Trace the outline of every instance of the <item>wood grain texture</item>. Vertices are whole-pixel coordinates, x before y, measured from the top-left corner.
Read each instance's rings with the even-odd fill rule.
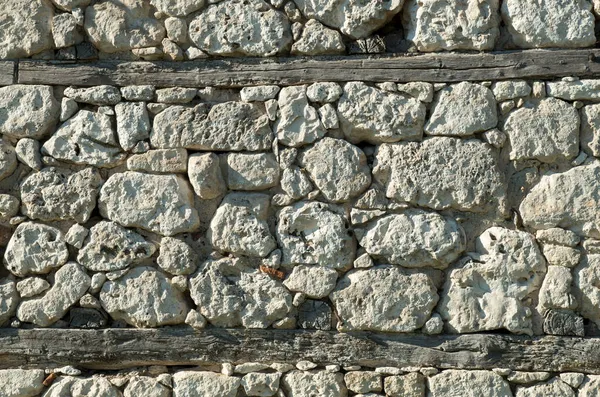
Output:
[[[592,49],[575,50],[528,50],[493,53],[455,53],[411,54],[379,56],[361,56],[263,59],[259,58],[190,61],[186,62],[123,62],[107,61],[92,63],[79,63],[36,61],[20,61],[18,81],[24,84],[39,84],[87,86],[107,84],[120,86],[142,84],[150,84],[161,87],[179,86],[198,87],[210,86],[239,87],[248,85],[271,84],[289,85],[328,81],[408,82],[413,81],[448,82],[495,80],[519,78],[537,79],[569,76],[600,77],[600,50]]]
[[[284,362],[294,364],[301,360],[309,360],[321,364],[359,365],[368,367],[387,366],[432,366],[440,368],[482,369],[503,368],[528,371],[570,371],[600,374],[600,340],[595,338],[547,337],[532,338],[524,336],[483,334],[426,336],[420,334],[346,333],[298,330],[270,330],[208,329],[199,331],[176,327],[157,329],[117,329],[95,330],[35,329],[30,330],[0,329],[0,368],[13,368],[18,366],[39,367],[70,364],[92,369],[116,369],[142,365],[188,365],[253,362]]]
[[[0,86],[9,85],[13,84],[14,82],[15,62],[11,61],[0,61]]]

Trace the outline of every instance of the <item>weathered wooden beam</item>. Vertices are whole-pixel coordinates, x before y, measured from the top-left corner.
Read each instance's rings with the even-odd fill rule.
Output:
[[[451,53],[413,54],[378,56],[363,56],[296,58],[257,58],[206,60],[182,62],[112,62],[106,61],[86,64],[80,63],[33,61],[20,61],[18,81],[24,84],[39,84],[88,86],[106,84],[121,86],[125,85],[150,84],[161,87],[178,86],[198,87],[211,86],[239,87],[247,85],[270,84],[291,85],[327,81],[409,82],[413,81],[446,82],[495,80],[518,78],[554,78],[566,76],[600,77],[600,49],[580,49],[576,50],[530,50],[490,53]]]
[[[54,329],[36,329],[30,330],[0,329],[0,368],[12,368],[20,366],[39,367],[72,364],[82,368],[99,369],[113,369],[144,365],[190,365],[251,362],[278,362],[295,363],[301,360],[308,360],[322,364],[358,365],[370,367],[383,366],[432,366],[440,368],[482,369],[503,368],[528,371],[571,371],[600,374],[600,340],[593,338],[554,337],[549,336],[532,338],[524,336],[484,334],[427,336],[418,334],[349,333],[297,330],[267,330],[211,329],[196,331],[187,328],[76,330]]]
[[[0,61],[0,86],[9,85],[14,83],[15,62],[11,61]]]

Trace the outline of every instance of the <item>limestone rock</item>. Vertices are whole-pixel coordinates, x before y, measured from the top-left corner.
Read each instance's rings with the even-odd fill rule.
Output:
[[[276,85],[262,85],[264,86],[243,87],[240,92],[240,97],[243,101],[247,102],[264,101],[275,98],[280,91],[280,87]]]
[[[122,277],[114,281],[108,281],[104,284],[100,293],[100,301],[104,309],[116,320],[122,320],[136,327],[156,327],[166,325],[183,324],[189,308],[182,293],[171,285],[163,273],[151,267],[142,266],[131,269]]]
[[[487,0],[483,1],[473,0],[462,1],[458,0],[427,0],[423,1],[409,0],[404,7],[404,22],[407,40],[415,44],[419,51],[462,50],[492,50],[499,33],[500,16],[498,12],[499,0]]]
[[[129,50],[135,48],[151,47],[160,44],[165,35],[165,30],[161,23],[151,16],[151,7],[150,2],[135,0],[118,1],[114,0],[104,0],[86,8],[84,28],[92,44],[100,51],[110,53]]]
[[[207,235],[213,246],[217,249],[239,255],[266,257],[276,246],[276,242],[269,230],[267,219],[270,199],[268,195],[257,193],[234,193],[229,194],[224,198],[211,221]]]
[[[114,167],[124,160],[125,156],[121,151],[116,139],[115,132],[112,127],[110,117],[104,114],[91,112],[86,110],[80,110],[76,115],[61,125],[54,134],[42,147],[42,152],[60,160],[83,165],[90,165],[98,167]]]
[[[92,168],[87,168],[81,171],[73,173],[65,170],[49,167],[27,177],[21,184],[21,212],[27,217],[44,221],[67,220],[71,219],[81,223],[86,223],[95,207],[99,187],[103,181],[98,171]]]
[[[404,0],[393,0],[381,4],[375,5],[354,0],[336,0],[332,1],[316,0],[293,0],[305,17],[316,19],[326,25],[339,30],[354,39],[364,38],[385,25],[389,21],[400,11],[404,3]]]
[[[33,369],[29,370],[23,369],[7,369],[3,370],[0,370],[0,384],[2,387],[3,397],[34,397],[39,395],[43,391],[44,387],[43,382],[45,378],[44,370],[40,369]]]
[[[578,249],[570,247],[566,247],[558,245],[547,244],[543,244],[542,251],[546,259],[550,265],[554,265],[563,266],[570,268],[575,267],[579,262],[581,257],[581,253]]]
[[[285,374],[282,379],[282,388],[288,397],[306,397],[317,396],[340,397],[347,397],[348,392],[344,383],[344,375],[338,372],[318,371],[304,371],[294,370]]]
[[[71,98],[63,97],[61,101],[60,116],[59,120],[62,122],[67,120],[79,111],[79,106],[77,102]]]
[[[504,123],[503,130],[509,137],[511,147],[510,160],[535,159],[550,163],[575,157],[579,152],[579,130],[580,120],[576,109],[566,102],[553,98],[530,101],[524,106],[512,112]]]
[[[582,149],[589,155],[596,157],[600,157],[600,104],[587,105],[581,109],[581,137],[580,135]]]
[[[0,59],[10,59],[25,58],[30,56],[52,48],[53,44],[51,29],[54,12],[52,4],[47,0],[2,0],[0,3],[0,25],[3,27],[0,30]]]
[[[317,202],[300,202],[282,209],[278,215],[277,236],[282,252],[282,264],[287,266],[298,264],[313,264],[334,269],[347,269],[351,267],[355,256],[356,244],[352,237],[349,224],[344,215],[344,210],[340,207]]]
[[[596,40],[594,32],[594,25],[595,19],[591,11],[593,5],[587,1],[573,1],[549,0],[542,2],[515,0],[507,0],[502,3],[502,16],[514,43],[521,48],[533,48],[556,47],[575,48],[593,46]]]
[[[130,171],[122,173],[113,174],[102,187],[99,202],[99,208],[102,216],[127,227],[138,227],[164,235],[169,236],[179,233],[195,231],[199,224],[198,211],[193,207],[193,193],[191,187],[182,177],[175,175],[153,175]]]
[[[123,102],[116,105],[115,109],[117,124],[117,134],[119,143],[123,150],[128,151],[132,149],[139,142],[149,138],[151,126],[145,103],[141,102]]]
[[[0,139],[0,180],[1,180],[11,175],[15,170],[17,166],[17,158],[15,150],[13,146],[6,142]]]
[[[224,170],[224,178],[227,185],[230,190],[264,190],[276,186],[279,181],[280,172],[279,165],[275,156],[273,153],[228,153],[221,156],[220,163]]]
[[[70,262],[61,267],[55,274],[53,286],[41,297],[22,301],[18,307],[16,315],[19,320],[23,322],[29,322],[41,327],[46,327],[54,323],[63,317],[71,306],[77,302],[87,291],[91,284],[91,280],[82,267],[74,262]]]
[[[600,189],[597,182],[600,177],[600,164],[592,163],[592,164],[576,167],[561,173],[543,175],[538,184],[534,186],[522,201],[519,210],[525,225],[537,230],[558,227],[572,230],[582,235],[596,238],[600,238],[600,215],[595,209],[600,200]]]
[[[44,279],[40,277],[28,277],[16,283],[16,288],[19,294],[23,298],[27,298],[35,296],[40,294],[50,288],[50,284]]]
[[[537,292],[542,283],[546,268],[545,260],[540,252],[532,235],[499,227],[491,227],[476,239],[476,249],[480,257],[476,260],[469,259],[458,263],[448,273],[438,311],[447,323],[448,329],[452,332],[459,333],[489,331],[504,328],[511,332],[532,335],[532,310],[529,301]]]
[[[0,280],[0,326],[7,322],[14,314],[16,309],[19,302],[19,298],[16,287],[14,281],[8,279]],[[2,377],[0,374],[0,380]]]
[[[201,150],[236,151],[246,150],[251,151],[270,150],[273,137],[268,118],[257,104],[241,102],[226,102],[214,105],[208,112],[206,106],[202,104],[192,108],[180,106],[172,106],[158,114],[155,118],[150,140],[153,147],[158,148],[173,148],[182,147]]]
[[[68,87],[64,92],[65,96],[73,99],[77,102],[90,104],[98,106],[117,105],[121,100],[121,95],[119,89],[116,87],[108,85],[100,85],[87,88],[80,88]]]
[[[285,145],[297,147],[306,144],[311,143],[325,135],[326,131],[320,120],[316,109],[308,103],[307,90],[307,85],[286,87],[281,90],[278,103],[280,108],[275,125],[275,129],[279,142]]]
[[[335,270],[319,266],[300,265],[295,267],[292,272],[284,282],[284,286],[293,292],[299,292],[304,294],[310,298],[318,299],[326,297],[335,287],[338,275]]]
[[[247,396],[251,396],[266,397],[273,396],[278,392],[281,375],[280,373],[257,373],[253,372],[247,374],[242,377],[241,382]]]
[[[319,116],[324,128],[329,129],[327,130],[335,129],[339,128],[339,119],[336,112],[335,108],[332,104],[326,103],[319,108],[318,111]]]
[[[571,292],[571,286],[573,279],[569,268],[561,266],[548,266],[547,272],[539,292],[539,305],[542,313],[545,309],[574,309],[578,306],[578,302]]]
[[[517,387],[515,397],[533,397],[542,396],[565,397],[576,397],[576,394],[570,386],[558,378],[554,378],[548,382],[527,387]]]
[[[0,133],[15,138],[28,138],[39,139],[51,133],[59,118],[60,104],[54,97],[52,87],[37,85],[18,85],[0,87]],[[8,4],[23,3],[32,4],[44,2],[46,0],[37,0],[33,2],[20,0],[3,0],[4,6],[0,6],[0,22],[2,18],[1,13]],[[33,15],[27,15],[18,24],[26,23],[32,20]],[[0,44],[0,59],[4,58],[1,54],[3,48]],[[2,33],[0,33],[0,42],[2,42]]]
[[[140,235],[131,230],[126,229],[113,222],[106,221],[102,221],[91,227],[89,236],[84,245],[79,251],[77,261],[86,268],[92,271],[115,271],[124,269],[137,262],[150,257],[155,251],[155,246],[151,243],[149,243]]]
[[[532,90],[531,86],[524,80],[510,80],[508,81],[501,81],[495,82],[492,86],[492,90],[497,101],[501,102],[517,98],[529,96],[531,94]]]
[[[67,262],[69,255],[63,234],[60,230],[48,225],[30,222],[26,222],[19,225],[13,234],[6,248],[4,260],[7,269],[12,273],[21,277],[33,274],[43,274],[48,272],[61,266]]]
[[[281,176],[280,184],[282,189],[286,194],[294,199],[299,199],[304,197],[310,193],[313,189],[313,186],[306,174],[296,166],[292,166],[292,167],[284,169]]]
[[[300,153],[298,160],[300,166],[306,169],[315,185],[322,193],[327,200],[334,202],[343,202],[357,196],[366,190],[371,182],[371,175],[365,154],[361,149],[341,139],[325,137]]]
[[[597,101],[600,97],[600,80],[584,79],[580,80],[568,81],[563,80],[550,82],[546,82],[546,91],[549,96],[570,101],[583,100]]]
[[[155,96],[155,87],[151,85],[135,85],[133,86],[125,86],[120,88],[122,98],[128,101],[152,101]]]
[[[369,86],[361,82],[349,82],[344,85],[344,92],[338,103],[338,114],[342,131],[347,139],[353,143],[364,141],[375,144],[386,142],[396,142],[402,140],[416,140],[421,139],[426,112],[425,106],[417,99],[391,92],[386,92]]]
[[[168,87],[170,88],[156,89],[156,98],[157,102],[162,103],[174,103],[181,104],[190,102],[196,97],[198,90],[194,88],[174,87]]]
[[[271,56],[280,53],[290,45],[292,38],[290,24],[284,14],[274,9],[267,3],[261,0],[226,0],[211,5],[193,20],[189,26],[189,35],[191,40],[202,50],[212,55],[225,56]]]
[[[375,372],[367,371],[351,371],[346,373],[344,378],[347,389],[356,393],[366,393],[373,392],[382,391],[382,382],[381,375]]]
[[[447,370],[428,379],[429,393],[429,397],[447,397],[451,396],[472,397],[479,397],[483,396],[490,397],[513,397],[509,384],[500,376],[491,371],[469,370]]]
[[[429,135],[460,136],[467,136],[496,127],[498,122],[496,110],[496,104],[493,93],[490,89],[479,84],[463,82],[443,88],[437,95],[433,103],[432,113],[425,127],[425,133]]]
[[[313,102],[324,103],[331,103],[335,102],[340,98],[343,93],[343,89],[338,83],[332,82],[316,82],[307,87],[307,91],[306,91],[308,99]]]
[[[387,396],[392,397],[424,397],[425,393],[425,378],[420,373],[415,372],[404,375],[389,376],[384,379],[384,389]]]
[[[420,142],[406,142],[380,145],[376,151],[373,172],[374,178],[385,187],[386,196],[399,201],[438,210],[452,208],[465,211],[482,212],[492,208],[502,209],[505,205],[506,197],[506,184],[497,162],[497,157],[490,146],[477,140],[464,140],[447,137],[433,137]]]
[[[77,19],[72,14],[66,13],[55,15],[52,21],[52,31],[54,42],[56,48],[63,48],[72,46],[81,43],[84,39],[82,34],[78,30],[78,26]]]
[[[570,230],[563,229],[559,228],[549,228],[551,229],[540,230],[536,232],[536,239],[544,243],[548,244],[552,244],[564,246],[569,247],[574,247],[578,245],[581,239],[576,233]]]
[[[409,83],[399,84],[396,85],[398,92],[406,94],[412,97],[417,99],[422,102],[428,103],[432,102],[434,93],[434,89],[433,84],[425,82],[407,82]]]
[[[221,171],[219,157],[213,153],[195,153],[189,156],[188,163],[188,176],[195,192],[201,199],[213,199],[225,193],[227,189]]]
[[[84,8],[89,5],[91,0],[52,0],[52,1],[56,6],[58,8],[62,10],[68,11],[72,11],[77,8]]]
[[[398,267],[390,265],[383,265],[365,269],[359,269],[348,272],[339,281],[334,291],[330,294],[330,298],[335,306],[342,323],[337,327],[342,331],[412,332],[424,325],[438,301],[438,296],[436,288],[430,277],[423,273],[405,271]]]
[[[89,233],[89,229],[86,228],[78,224],[74,224],[68,231],[65,237],[65,241],[69,244],[79,249],[82,247],[85,239]]]
[[[600,255],[591,254],[586,256],[579,265],[574,270],[574,286],[573,291],[578,300],[580,305],[578,310],[581,315],[600,326],[600,315],[597,308],[600,304],[600,288],[598,288],[600,277]]]
[[[206,2],[205,0],[151,0],[150,3],[157,8],[157,10],[169,16],[184,17],[196,11],[201,9],[205,6]]]
[[[342,35],[336,30],[329,29],[314,19],[310,19],[304,26],[301,37],[292,45],[291,52],[294,55],[332,55],[345,53],[345,46],[342,39]]]
[[[567,384],[574,388],[578,388],[581,385],[585,378],[585,375],[581,373],[569,372],[564,372],[559,375],[560,379],[561,380]]]
[[[581,386],[579,392],[578,397],[598,397],[598,391],[600,387],[600,376],[594,375],[587,375],[585,380]]]
[[[0,221],[7,221],[18,213],[20,205],[19,199],[11,195],[5,194],[0,194]]]
[[[179,371],[173,375],[173,392],[175,397],[207,396],[212,395],[222,397],[236,397],[240,384],[240,379],[212,372],[196,371]]]
[[[171,390],[167,387],[159,382],[156,378],[145,376],[136,376],[130,379],[124,392],[124,397],[136,397],[140,396],[149,397],[171,397]]]
[[[186,243],[182,240],[170,237],[162,237],[160,245],[160,252],[156,262],[160,268],[169,273],[175,275],[187,275],[192,273],[196,270],[199,260],[198,254]]]
[[[35,170],[39,170],[43,167],[41,159],[40,149],[41,147],[39,141],[29,138],[21,138],[17,143],[15,147],[15,151],[17,159],[29,167]]]
[[[92,392],[98,396],[107,397],[122,397],[121,393],[117,387],[112,385],[108,380],[102,377],[94,377],[81,379],[74,377],[69,376],[58,378],[47,390],[42,397],[67,397],[84,396],[88,393]]]
[[[131,155],[127,160],[127,169],[134,171],[138,171],[150,173],[184,173],[187,171],[188,161],[188,157],[186,149],[179,148],[177,149],[164,149],[150,150],[144,153]]]
[[[227,258],[215,261],[209,261],[202,264],[190,282],[190,293],[199,310],[209,321],[213,325],[219,327],[233,327],[241,325],[247,328],[266,328],[276,321],[285,317],[292,308],[292,297],[281,282],[251,267],[244,259],[234,258]]]

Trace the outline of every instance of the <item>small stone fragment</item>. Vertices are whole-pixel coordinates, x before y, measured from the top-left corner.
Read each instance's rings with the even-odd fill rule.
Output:
[[[188,157],[186,149],[178,148],[180,149],[164,149],[150,150],[142,154],[135,154],[130,156],[127,160],[127,168],[132,171],[138,171],[150,173],[183,173],[187,172],[188,161]]]
[[[278,392],[281,375],[280,373],[248,373],[241,378],[241,383],[247,396],[253,396],[266,397],[273,396]]]
[[[342,35],[337,31],[326,27],[315,19],[311,19],[305,24],[300,38],[293,43],[291,50],[291,54],[296,55],[332,55],[345,53],[345,46],[342,39]]]
[[[240,94],[241,100],[246,102],[265,101],[275,98],[280,91],[280,87],[275,85],[262,85],[264,86],[247,87],[241,88]]]
[[[496,148],[499,149],[503,147],[507,139],[507,137],[505,133],[497,129],[493,129],[487,131],[483,133],[482,137],[484,141]]]
[[[157,89],[155,93],[156,95],[157,102],[162,103],[170,103],[179,104],[191,102],[197,94],[197,89],[192,88],[174,87],[169,88]]]
[[[547,380],[550,376],[550,372],[531,372],[517,371],[513,371],[508,375],[507,380],[510,382],[518,384],[525,384],[537,382],[541,382]]]
[[[542,251],[546,259],[550,265],[554,265],[563,266],[570,268],[576,267],[579,262],[581,257],[581,253],[578,249],[574,248],[555,245],[547,244],[542,245]]]
[[[148,85],[137,85],[133,86],[125,86],[120,88],[122,98],[128,101],[153,101],[155,94],[155,90],[154,86]]]
[[[221,171],[219,156],[213,153],[195,153],[189,156],[188,163],[188,174],[190,182],[192,185],[195,193],[202,199],[210,200],[217,197],[225,193],[227,189]]]
[[[447,370],[428,379],[429,397],[446,397],[450,396],[473,397],[489,396],[490,397],[513,397],[509,384],[500,376],[491,371],[469,370]]]
[[[173,392],[175,397],[198,396],[210,396],[212,395],[222,397],[236,397],[241,383],[240,379],[212,372],[196,371],[179,371],[173,375]]]
[[[428,335],[435,335],[443,333],[443,321],[440,315],[436,313],[434,313],[431,318],[427,321],[423,327],[422,332]]]
[[[15,216],[19,211],[20,203],[18,198],[11,195],[5,194],[0,194],[0,221],[7,221],[11,218]]]
[[[283,170],[281,177],[280,184],[282,189],[286,194],[294,199],[301,199],[310,193],[313,189],[313,185],[307,175],[296,166],[292,166]]]
[[[50,284],[44,279],[39,277],[29,277],[20,281],[16,284],[16,288],[22,298],[27,298],[32,297],[38,295],[42,293],[50,288]]]
[[[280,172],[279,165],[275,156],[273,153],[228,153],[221,156],[220,163],[224,171],[224,179],[227,185],[230,190],[264,190],[275,186],[279,183]]]
[[[330,104],[325,104],[318,109],[319,116],[324,128],[329,129],[337,129],[339,126],[339,120],[335,108]]]
[[[300,265],[295,267],[292,272],[283,283],[286,288],[293,292],[300,292],[311,298],[318,299],[326,297],[335,287],[338,276],[337,271],[321,266]]]
[[[574,388],[577,388],[581,385],[585,378],[585,375],[581,373],[567,372],[563,373],[562,372],[559,376],[561,380],[569,385]]]
[[[389,376],[384,379],[384,389],[387,396],[392,397],[425,397],[425,378],[419,373],[414,372],[404,375]]]
[[[307,87],[306,93],[308,98],[311,102],[324,103],[331,103],[335,102],[340,98],[343,93],[343,89],[338,83],[330,82],[317,82]]]
[[[108,397],[121,397],[122,395],[118,388],[114,386],[105,378],[96,376],[84,379],[68,376],[64,377],[61,377],[50,386],[43,395],[45,397],[56,397],[84,395],[88,390],[93,391],[97,396]]]
[[[78,26],[76,18],[70,13],[56,14],[52,21],[52,32],[54,43],[56,48],[62,48],[72,46],[81,43],[84,38],[78,30]]]
[[[157,263],[162,270],[174,275],[187,275],[193,273],[196,269],[199,262],[199,256],[189,245],[180,239],[169,237],[164,237],[161,239],[159,255],[157,259]]]
[[[201,313],[196,310],[190,310],[187,315],[185,321],[186,324],[196,329],[203,329],[205,328],[207,324],[207,320],[206,319]]]
[[[325,371],[306,371],[294,370],[285,374],[282,379],[282,388],[288,397],[307,397],[316,396],[343,397],[347,396],[347,390],[344,384],[344,375],[338,372],[334,373]]]
[[[316,109],[308,103],[307,90],[307,85],[293,86],[283,88],[280,93],[278,102],[279,106],[278,118],[275,124],[275,131],[280,143],[289,146],[297,147],[306,144],[311,143],[325,135],[326,131],[320,120]]]
[[[67,97],[63,97],[61,103],[60,117],[60,121],[63,122],[67,120],[79,111],[79,106],[77,102],[73,99]]]
[[[406,94],[421,101],[421,102],[428,103],[432,102],[434,94],[434,88],[431,83],[423,82],[410,82],[403,84],[397,84],[396,87],[398,92]]]
[[[39,139],[48,135],[54,128],[59,118],[60,110],[60,103],[54,98],[52,87],[37,85],[18,85],[0,87],[0,133],[13,138],[26,138]],[[28,1],[21,0],[8,2],[4,0],[5,5],[26,3],[31,4],[42,3],[42,0],[37,0],[32,3]],[[20,22],[31,21],[33,14],[27,14]],[[4,47],[0,44],[0,59],[5,58],[1,55]],[[0,33],[0,43],[2,43],[2,33]],[[0,12],[4,11],[0,6]]]
[[[600,104],[584,106],[581,110],[581,145],[584,152],[591,156],[600,157]]]
[[[170,17],[164,21],[167,33],[167,37],[171,40],[178,43],[186,43],[187,39],[188,28],[186,20],[184,18]],[[199,1],[204,2],[204,0]]]
[[[117,134],[119,143],[123,150],[128,151],[132,149],[138,142],[148,138],[151,127],[145,102],[123,102],[115,105],[115,110],[117,122]]]
[[[201,9],[205,6],[206,2],[205,0],[151,0],[150,3],[154,6],[161,12],[167,15],[172,16],[185,17],[193,12]]]
[[[529,96],[531,94],[532,90],[531,86],[525,81],[521,80],[511,80],[507,81],[501,81],[495,82],[492,86],[492,90],[497,101],[500,102],[512,99]]]
[[[344,377],[345,383],[348,390],[357,393],[362,393],[375,392],[382,391],[382,382],[381,375],[377,373],[369,371],[352,371],[346,373]]]
[[[78,102],[101,106],[118,104],[121,100],[121,95],[119,89],[113,86],[105,85],[101,85],[88,88],[80,88],[68,87],[64,92],[65,96],[73,99]]]

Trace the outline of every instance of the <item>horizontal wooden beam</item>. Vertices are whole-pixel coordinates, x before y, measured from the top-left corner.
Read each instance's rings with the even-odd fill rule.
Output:
[[[0,61],[0,86],[10,85],[14,83],[15,62],[11,61]]]
[[[390,55],[386,56],[363,56],[295,58],[256,58],[205,60],[182,62],[125,62],[105,61],[93,63],[79,63],[36,61],[19,61],[18,82],[24,84],[40,84],[88,86],[106,84],[119,86],[142,84],[150,84],[161,87],[178,86],[196,87],[213,86],[239,87],[248,85],[271,84],[291,85],[327,81],[409,82],[413,81],[446,82],[497,80],[519,78],[536,79],[561,77],[565,76],[600,77],[600,49],[580,49],[576,50],[528,50],[492,53],[445,53]]]
[[[322,364],[359,365],[367,367],[390,366],[431,366],[440,368],[480,369],[509,368],[514,370],[559,372],[568,371],[600,374],[600,340],[596,338],[556,337],[549,336],[532,338],[524,336],[484,334],[427,336],[419,334],[348,333],[299,330],[266,330],[210,329],[195,331],[188,328],[175,327],[156,329],[117,329],[95,330],[35,329],[30,330],[0,329],[0,368],[29,367],[43,367],[69,364],[91,369],[115,369],[147,365],[207,365],[228,362],[234,363],[251,362],[281,362],[294,364],[301,360],[307,360]]]

